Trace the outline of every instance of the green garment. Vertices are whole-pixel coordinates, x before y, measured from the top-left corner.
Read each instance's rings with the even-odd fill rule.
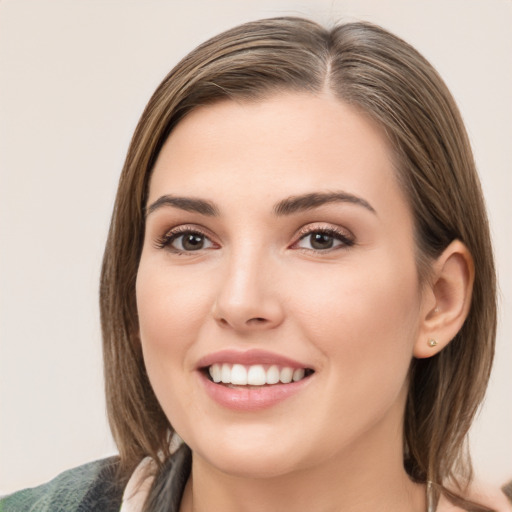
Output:
[[[59,475],[51,481],[47,483],[34,488],[25,489],[0,499],[0,512],[91,512],[95,511],[108,512],[119,512],[122,500],[123,487],[115,483],[115,473],[119,462],[116,456],[89,463],[67,471]]]

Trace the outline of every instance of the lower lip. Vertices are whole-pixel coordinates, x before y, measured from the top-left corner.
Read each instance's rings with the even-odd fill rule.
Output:
[[[233,410],[246,411],[255,411],[269,408],[276,405],[297,394],[309,383],[311,376],[305,378],[299,381],[286,384],[279,384],[257,387],[228,387],[227,385],[217,384],[208,379],[202,372],[199,372],[200,378],[205,388],[208,395],[217,403],[222,406]]]

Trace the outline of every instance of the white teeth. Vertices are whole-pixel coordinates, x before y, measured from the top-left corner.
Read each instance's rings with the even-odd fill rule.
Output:
[[[212,365],[209,369],[210,376],[211,376],[213,381],[217,383],[219,383],[222,379],[221,366],[217,363]]]
[[[238,364],[234,364],[231,370],[231,384],[236,385],[247,385],[247,372],[246,368],[242,365]]]
[[[239,385],[259,386],[276,384],[280,382],[285,384],[302,380],[305,376],[305,368],[294,369],[290,367],[279,367],[276,365],[272,365],[265,370],[264,365],[254,365],[246,366],[239,364],[215,363],[209,367],[209,373],[213,382],[226,384]]]
[[[221,382],[226,384],[231,383],[231,366],[226,364],[223,364],[221,368]]]
[[[293,381],[296,382],[304,378],[305,372],[305,370],[303,369],[295,369],[293,373]]]
[[[267,370],[266,380],[267,384],[275,384],[279,382],[280,378],[280,371],[278,367],[274,365]]]
[[[267,378],[266,373],[263,366],[259,365],[249,366],[249,370],[247,373],[247,383],[250,385],[256,385],[258,386],[266,384],[266,380]]]
[[[288,367],[285,367],[281,369],[280,374],[280,381],[283,383],[289,383],[292,381],[293,375],[293,369]]]

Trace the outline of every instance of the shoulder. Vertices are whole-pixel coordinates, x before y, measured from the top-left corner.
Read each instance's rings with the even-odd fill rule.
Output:
[[[0,499],[0,512],[87,512],[95,510],[100,510],[104,512],[119,511],[123,489],[116,481],[115,476],[118,465],[118,457],[111,457],[89,463],[64,472],[49,482],[38,487],[26,489]]]
[[[512,480],[510,480],[510,481],[503,485],[501,489],[503,492],[507,497],[511,504],[512,504]]]
[[[498,486],[479,480],[472,482],[464,497],[472,502],[477,504],[484,508],[494,512],[512,512],[512,502],[510,490],[506,488],[510,483],[504,486],[500,489]],[[439,501],[438,507],[436,512],[466,512],[467,509],[453,504],[446,497],[442,495]]]

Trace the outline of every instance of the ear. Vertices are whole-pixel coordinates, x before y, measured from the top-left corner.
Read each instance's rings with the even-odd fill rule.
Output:
[[[472,257],[466,246],[460,240],[455,240],[447,247],[433,265],[431,278],[425,287],[418,335],[413,352],[414,356],[418,358],[426,358],[437,354],[454,338],[461,328],[468,314],[470,308],[474,276],[474,266]]]

